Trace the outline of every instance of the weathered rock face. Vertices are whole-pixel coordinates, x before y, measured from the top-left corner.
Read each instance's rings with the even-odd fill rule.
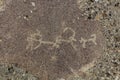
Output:
[[[75,74],[79,75],[79,71],[83,71],[80,69],[82,68],[86,65],[92,62],[98,57],[99,57],[103,50],[104,38],[101,32],[101,27],[97,22],[93,21],[85,20],[83,16],[82,18],[81,12],[78,7],[77,2],[76,0],[13,0],[6,5],[5,10],[1,12],[0,19],[0,56],[1,62],[18,63],[22,68],[26,69],[35,74],[39,76],[40,80],[49,80],[64,79],[68,77],[70,75]]]

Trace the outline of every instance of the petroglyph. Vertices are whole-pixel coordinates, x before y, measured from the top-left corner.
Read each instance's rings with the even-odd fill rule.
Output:
[[[76,2],[76,0],[44,0],[4,0],[5,2],[5,11],[0,13],[2,13],[0,20],[1,20],[0,30],[2,42],[0,44],[0,52],[1,54],[0,61],[11,63],[16,63],[22,68],[23,68],[36,76],[40,78],[40,80],[55,80],[59,79],[64,80],[73,80],[71,79],[66,79],[70,77],[70,78],[74,76],[79,76],[76,74],[84,75],[82,72],[88,69],[86,65],[87,64],[91,63],[94,59],[100,56],[100,55],[103,51],[103,45],[104,38],[101,32],[101,28],[103,28],[95,21],[96,22],[89,20],[85,20],[84,16],[81,15],[83,14],[80,9],[79,11],[79,6]],[[81,0],[78,1],[80,4],[85,1]],[[81,69],[81,68],[86,67],[83,71]],[[6,1],[11,1],[10,3],[6,3]],[[85,50],[83,47],[83,41],[84,43]],[[85,42],[82,40],[86,40]]]
[[[57,55],[56,57],[55,55],[51,57],[51,61],[57,61]]]
[[[65,40],[64,40],[60,37],[62,36],[58,36],[57,38],[56,36],[56,40],[52,47],[55,48],[53,47],[59,48],[60,47],[59,44],[63,43],[60,41],[67,41]]]
[[[62,35],[56,37],[56,40],[52,42],[50,41],[43,41],[41,32],[38,30],[36,30],[36,32],[32,34],[29,34],[31,35],[27,37],[28,44],[26,48],[27,49],[34,50],[40,47],[42,45],[40,44],[45,44],[52,45],[52,49],[55,48],[59,48],[61,43],[66,42],[66,43],[70,43],[71,45],[74,49],[75,50],[77,50],[77,45],[73,42],[75,42],[79,41],[75,39],[76,32],[75,34],[75,32],[72,28],[66,27],[63,31],[63,35],[67,30],[68,32],[68,30],[72,32],[72,34],[66,39],[64,39]],[[92,42],[96,45],[97,45],[96,40],[96,34],[92,34],[90,39],[83,39],[85,38],[81,37],[81,40],[79,40],[81,44],[82,42],[82,47],[85,48],[86,48],[86,43],[88,42]],[[34,47],[35,42],[37,42],[39,43],[35,46]]]
[[[76,50],[77,50],[76,45],[73,43],[78,40],[75,39],[75,32],[72,28],[66,27],[63,31],[63,35],[66,31],[70,30],[68,31],[72,32],[72,36],[71,34],[67,39],[64,39],[62,35],[61,35],[57,37],[55,42],[53,46],[57,48],[59,48],[59,44],[61,44],[63,42],[70,43],[72,47]]]
[[[27,40],[28,44],[26,48],[27,49],[33,50],[38,48],[42,45],[40,44],[47,44],[52,45],[53,49],[55,46],[55,48],[59,48],[61,46],[59,46],[62,42],[66,42],[71,44],[71,45],[76,51],[76,45],[72,42],[77,41],[75,38],[75,31],[72,29],[67,27],[67,29],[66,27],[63,31],[63,33],[67,31],[68,30],[69,30],[73,33],[72,34],[67,40],[62,38],[62,36],[61,35],[57,37],[56,38],[55,42],[45,41],[42,40],[42,35],[39,30],[36,30],[36,33],[30,34],[31,35],[27,37]],[[35,42],[39,42],[38,43],[35,47],[34,45]],[[39,37],[38,39],[36,38]]]
[[[84,43],[82,44],[83,48],[86,48],[86,44],[87,40],[82,37],[81,36],[81,40],[80,41],[79,39],[80,43]]]
[[[69,42],[75,50],[77,50],[76,45],[73,43],[78,40],[75,39],[76,32],[71,28],[67,27],[66,27],[63,32],[67,32],[65,31],[69,30],[73,33],[72,34],[68,39],[67,42]]]
[[[42,43],[43,44],[55,44],[52,42],[46,41],[42,41],[42,35],[40,31],[38,30],[36,30],[36,32],[32,34],[29,34],[31,35],[27,37],[28,44],[26,48],[27,49],[31,48],[30,49],[30,50],[34,50],[40,47]],[[35,47],[34,45],[35,42],[39,42],[38,43]]]
[[[86,43],[88,42],[92,42],[96,45],[97,45],[96,40],[96,34],[92,34],[90,39],[83,39],[85,38],[81,37],[81,40],[79,40],[81,44],[82,42],[82,47],[85,48],[86,48]]]
[[[3,5],[3,0],[0,0],[0,6]]]
[[[0,12],[1,12],[5,11],[6,3],[7,5],[13,0],[0,0]]]
[[[64,33],[69,30],[73,33],[72,34],[68,39],[68,41],[76,41],[75,36],[76,33],[75,32],[72,28],[67,27],[63,30],[63,34]]]
[[[28,44],[26,48],[26,49],[30,49],[29,48],[32,50],[34,48],[35,49],[39,46],[41,45],[42,36],[40,32],[41,31],[36,30],[36,33],[30,34],[29,38],[28,36],[27,38]],[[34,41],[38,41],[40,43],[35,47],[32,46],[34,45]],[[35,38],[39,37],[38,39]],[[36,36],[37,36],[38,37],[36,37]]]
[[[87,40],[90,41],[94,43],[96,45],[97,45],[96,40],[96,34],[92,34],[91,37],[93,37]]]
[[[4,0],[0,0],[0,12],[5,10]]]

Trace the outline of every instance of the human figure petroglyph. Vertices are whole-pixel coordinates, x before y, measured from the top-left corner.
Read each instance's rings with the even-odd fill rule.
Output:
[[[42,35],[40,31],[38,30],[36,30],[36,32],[32,34],[29,34],[31,35],[27,37],[28,46],[27,44],[26,49],[34,50],[40,47],[42,43],[43,44],[53,44],[53,42],[45,41],[42,40]],[[38,43],[35,47],[34,45],[35,42],[39,42]]]
[[[63,43],[61,42],[62,40],[61,36],[57,36],[59,37],[56,37],[56,40],[52,47],[60,48],[58,47],[60,47],[59,44]]]
[[[66,27],[63,31],[63,33],[67,31],[68,30],[69,30],[73,33],[72,34],[69,38],[69,41],[77,41],[75,38],[76,33],[72,28]]]
[[[81,40],[80,41],[79,39],[80,43],[84,43],[82,45],[83,48],[86,48],[86,44],[87,40],[82,37],[81,36]]]
[[[67,28],[63,31],[66,32],[64,31],[69,30],[73,33],[71,37],[69,37],[69,41],[74,49],[77,50],[76,46],[77,48],[77,46],[73,43],[77,41],[75,38],[76,32],[71,28]]]
[[[31,50],[39,48],[41,45],[42,44],[52,44],[53,45],[55,43],[48,41],[43,41],[42,39],[42,35],[40,31],[38,30],[35,31],[37,32],[32,34],[28,37],[27,38],[28,44],[26,48],[27,49],[29,49],[30,47]],[[34,42],[38,42],[39,43],[35,46],[34,47]]]
[[[32,34],[31,33],[29,37],[27,37],[28,44],[26,48],[27,49],[29,49],[30,47],[31,51],[34,47],[34,49],[38,48],[41,44],[42,36],[39,30],[36,30],[36,33]],[[35,48],[34,46],[34,42],[36,41],[40,42],[39,43]],[[38,39],[37,39],[38,36],[40,38]],[[36,36],[37,36],[37,37],[36,37]]]
[[[96,34],[92,34],[90,39],[83,39],[85,38],[81,37],[81,40],[79,40],[81,44],[82,42],[82,47],[85,48],[86,48],[86,43],[88,42],[92,42],[96,45],[97,45],[96,40]]]
[[[91,37],[93,38],[88,39],[88,41],[92,41],[95,45],[97,45],[96,40],[96,34],[92,34]]]
[[[52,45],[52,48],[59,48],[61,43],[64,42],[72,44],[70,45],[75,49],[73,50],[77,50],[77,46],[74,42],[79,41],[77,40],[75,38],[76,32],[71,28],[67,27],[63,30],[63,34],[64,33],[68,30],[72,32],[72,35],[70,36],[66,39],[63,38],[62,35],[57,36],[55,41],[51,42],[53,41],[43,41],[41,32],[38,30],[36,30],[36,32],[32,34],[29,34],[31,35],[27,37],[28,44],[26,48],[27,49],[35,50],[36,49],[40,47],[42,45],[40,44],[45,44]],[[92,38],[87,39],[83,39],[85,38],[81,37],[81,40],[79,40],[80,43],[82,43],[82,47],[85,48],[86,48],[86,43],[88,42],[92,42],[96,45],[97,45],[96,40],[96,34],[92,34],[91,37]],[[35,46],[34,43],[37,42],[39,43]]]
[[[73,33],[72,36],[68,37],[70,38],[66,40],[64,39],[63,39],[61,35],[57,37],[56,38],[55,42],[45,41],[42,40],[42,35],[40,31],[38,30],[36,30],[36,32],[32,34],[28,37],[27,38],[28,44],[26,48],[27,49],[29,49],[30,47],[31,50],[36,49],[42,45],[40,44],[49,44],[53,46],[51,47],[59,48],[59,46],[62,42],[66,42],[71,44],[72,45],[74,49],[76,49],[76,45],[72,42],[74,41],[78,41],[75,39],[75,31],[73,29],[69,28],[65,28],[63,31],[63,33],[68,30],[69,30]],[[34,46],[34,42],[38,42],[37,46]],[[36,38],[39,37],[38,39]]]
[[[76,50],[77,50],[76,45],[73,43],[77,41],[75,38],[75,34],[76,34],[74,30],[72,28],[66,27],[63,31],[64,34],[67,30],[69,30],[73,33],[72,34],[68,39],[63,39],[63,37],[61,35],[57,37],[55,43],[54,42],[53,47],[59,48],[59,44],[61,44],[63,42],[70,43],[72,47]]]

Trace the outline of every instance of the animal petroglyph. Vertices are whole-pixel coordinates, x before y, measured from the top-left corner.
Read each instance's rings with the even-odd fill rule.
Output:
[[[86,43],[88,42],[92,42],[96,45],[97,45],[96,40],[96,34],[92,34],[90,39],[83,39],[85,38],[81,37],[81,40],[79,40],[81,44],[82,42],[82,47],[85,48],[86,48]]]
[[[74,49],[75,50],[77,50],[77,45],[73,42],[79,41],[75,39],[76,32],[75,34],[75,31],[71,28],[67,27],[63,30],[63,34],[68,30],[72,32],[72,35],[70,36],[66,39],[62,38],[64,37],[60,35],[61,36],[57,36],[55,42],[47,41],[43,41],[41,32],[38,30],[36,30],[36,32],[32,34],[29,34],[31,35],[27,37],[28,44],[26,48],[27,49],[35,50],[36,49],[40,47],[42,45],[40,44],[45,44],[52,45],[52,48],[55,48],[53,47],[57,48],[61,47],[59,45],[63,42],[70,43],[71,45]],[[96,34],[92,34],[90,39],[84,39],[82,36],[81,39],[80,41],[79,39],[80,43],[84,43],[82,44],[83,48],[86,48],[86,42],[92,42],[96,45],[97,45],[96,40]],[[34,46],[35,42],[38,42],[38,44]]]

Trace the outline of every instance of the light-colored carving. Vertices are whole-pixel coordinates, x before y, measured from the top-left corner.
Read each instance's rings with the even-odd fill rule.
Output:
[[[9,3],[13,0],[0,0],[0,12],[1,12],[5,11],[6,5],[11,4]]]
[[[84,43],[82,45],[83,48],[86,48],[86,44],[87,40],[81,37],[81,39],[80,41],[79,39],[80,43]]]
[[[62,40],[61,36],[57,36],[59,37],[56,37],[56,40],[52,47],[60,48],[58,47],[60,47],[59,44],[63,43],[61,42]]]
[[[53,61],[57,61],[57,56],[53,55],[53,57],[52,55],[50,60]]]
[[[74,30],[71,28],[67,27],[62,31],[64,32],[68,30],[69,30],[73,33],[72,37],[75,37],[75,33],[76,34]]]
[[[36,33],[34,33],[27,37],[28,44],[26,48],[27,49],[29,49],[30,47],[31,50],[39,48],[41,45],[42,44],[52,44],[53,46],[54,42],[47,41],[43,41],[42,39],[42,35],[40,31],[38,30],[36,30]],[[38,43],[35,47],[34,45],[35,42],[39,42]]]
[[[82,42],[82,47],[85,48],[86,48],[86,43],[88,42],[92,42],[96,45],[97,45],[96,40],[96,34],[92,34],[90,39],[83,39],[85,38],[81,37],[81,40],[79,40],[81,44]]]
[[[4,0],[0,0],[0,12],[5,10],[5,7]]]
[[[70,38],[66,41],[71,44],[74,49],[77,50],[77,45],[76,45],[73,43],[77,41],[75,38],[76,32],[71,28],[67,27],[62,31],[64,32],[68,30],[69,30],[73,33],[71,37],[68,37]]]
[[[3,0],[0,0],[0,6],[3,5]]]
[[[29,35],[27,38],[28,45],[27,45],[26,49],[30,49],[33,50],[38,48],[42,45],[40,44],[45,44],[52,45],[52,49],[55,48],[59,48],[61,43],[66,42],[66,43],[70,43],[73,48],[75,49],[73,50],[77,50],[77,46],[74,42],[78,41],[75,39],[76,32],[71,28],[67,27],[63,30],[63,33],[68,30],[69,30],[73,33],[72,34],[68,39],[63,39],[63,37],[61,35],[56,37],[55,41],[51,42],[53,41],[43,41],[41,32],[38,30],[36,30],[36,32]],[[81,37],[81,40],[79,40],[81,44],[82,42],[82,47],[85,48],[86,48],[86,43],[88,42],[92,42],[96,45],[97,45],[96,40],[96,34],[92,34],[91,37],[92,38],[87,39],[83,39],[85,38]],[[35,45],[35,43],[36,42],[39,44]]]
[[[63,33],[68,30],[69,30],[74,34],[70,37],[68,37],[70,38],[66,40],[64,39],[63,39],[61,35],[57,37],[56,36],[56,40],[55,43],[53,45],[53,47],[59,48],[60,46],[59,45],[63,42],[70,43],[75,50],[76,50],[76,46],[73,42],[73,41],[77,41],[75,38],[75,32],[72,28],[66,27],[63,31]]]
[[[26,48],[27,49],[31,48],[30,49],[32,50],[33,49],[38,49],[36,48],[40,47],[42,38],[42,36],[40,32],[41,31],[36,30],[36,33],[30,34],[31,35],[27,37],[28,44]],[[34,42],[37,42],[35,41],[39,42],[37,46],[34,47]],[[38,36],[38,40],[37,38]]]
[[[88,39],[88,41],[92,41],[95,45],[97,45],[96,40],[96,34],[92,34],[91,37],[93,38]]]

